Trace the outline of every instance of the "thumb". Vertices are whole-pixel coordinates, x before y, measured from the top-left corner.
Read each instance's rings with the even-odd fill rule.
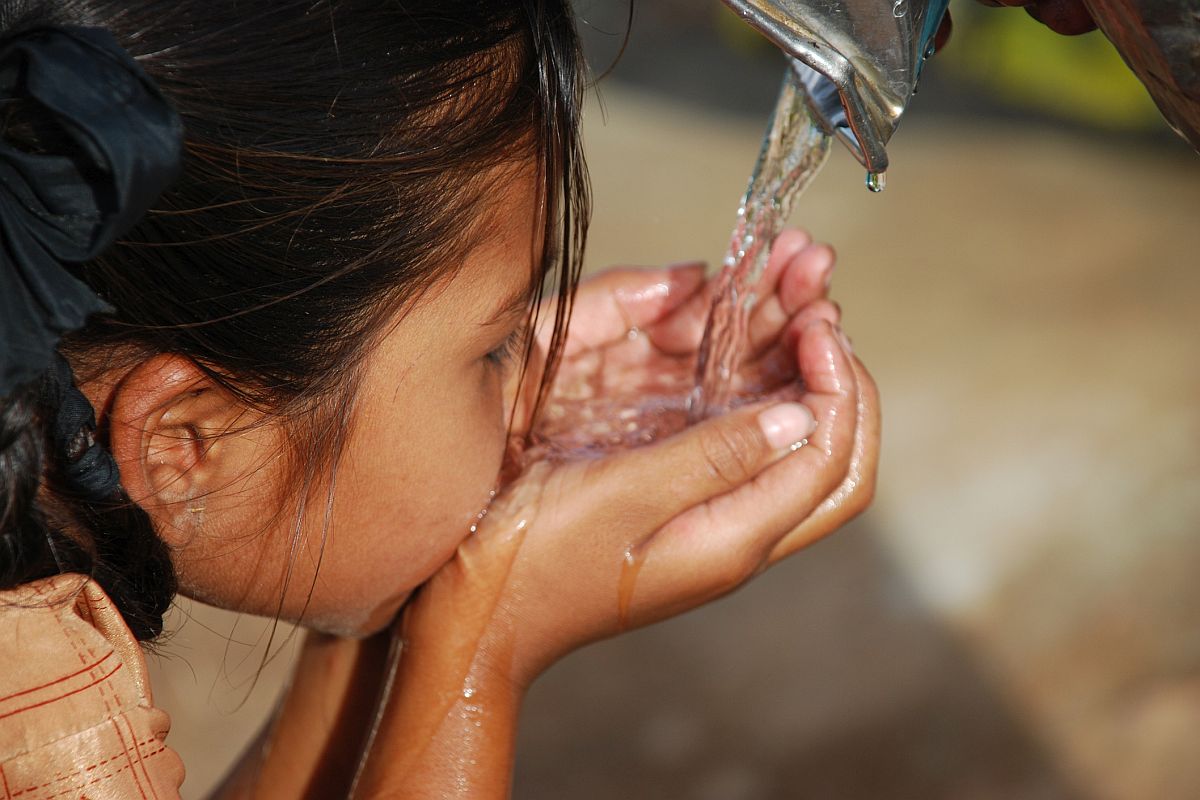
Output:
[[[791,452],[795,445],[813,433],[816,423],[812,412],[801,403],[786,402],[765,406],[747,406],[704,421],[660,442],[644,447],[621,452],[609,458],[601,478],[605,485],[600,494],[626,515],[637,514],[643,528],[648,521],[656,529],[682,512],[744,485],[773,463]],[[631,498],[630,486],[638,488]]]

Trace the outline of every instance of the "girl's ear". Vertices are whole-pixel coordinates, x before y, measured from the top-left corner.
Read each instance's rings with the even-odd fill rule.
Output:
[[[107,401],[107,423],[110,447],[120,469],[122,484],[129,496],[149,514],[160,537],[173,547],[183,547],[201,529],[213,494],[237,480],[237,470],[243,465],[239,446],[227,444],[225,436],[235,425],[246,424],[246,408],[188,359],[164,353],[139,364],[117,380]]]

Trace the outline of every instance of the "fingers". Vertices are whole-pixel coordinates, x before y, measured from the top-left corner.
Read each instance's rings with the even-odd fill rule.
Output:
[[[753,311],[749,322],[748,333],[751,355],[757,355],[775,342],[793,315],[810,304],[825,297],[828,293],[837,256],[832,247],[826,244],[809,244],[794,253],[790,258],[774,292],[763,297]]]
[[[790,320],[783,334],[779,339],[781,346],[766,349],[755,366],[759,375],[774,376],[793,376],[799,374],[798,349],[803,334],[816,322],[824,321],[836,329],[841,325],[841,308],[834,302],[822,298],[805,306]]]
[[[845,482],[856,449],[860,390],[853,362],[830,325],[822,320],[813,324],[801,340],[803,378],[809,389],[802,402],[813,411],[818,426],[803,447],[763,469],[745,484],[669,521],[649,543],[643,570],[668,569],[671,564],[688,563],[685,587],[676,580],[675,590],[693,592],[692,600],[707,591],[728,590],[764,568],[778,543],[823,504],[827,498]]]
[[[1057,33],[1068,36],[1079,35],[1094,30],[1097,26],[1086,5],[1080,0],[1044,0],[1026,6],[1027,14]]]
[[[768,557],[768,563],[774,563],[788,556],[837,530],[866,509],[874,499],[880,449],[881,425],[881,411],[877,386],[858,358],[852,358],[858,385],[857,427],[850,467],[842,483],[817,509],[814,513],[780,540],[772,549]]]
[[[705,266],[700,262],[687,262],[660,270],[625,268],[608,270],[589,279],[580,287],[566,350],[567,355],[614,342],[636,329],[644,331],[657,349],[668,355],[692,353],[700,340],[712,301],[713,282],[705,279]],[[755,329],[765,338],[781,330],[789,315],[812,300],[824,294],[832,266],[832,251],[828,246],[806,253],[812,245],[810,235],[799,229],[787,229],[776,239],[766,269],[755,290],[763,300],[754,314],[761,318]],[[545,339],[549,331],[538,332]]]
[[[782,338],[784,346],[782,350],[790,360],[797,358],[799,345],[805,332],[815,323],[822,320],[827,322],[836,329],[841,325],[841,310],[837,303],[829,300],[822,299],[809,304],[799,311],[790,321]]]
[[[812,410],[798,403],[783,403],[743,408],[707,420],[655,444],[611,455],[591,478],[591,490],[601,507],[611,509],[632,524],[621,526],[621,520],[612,519],[614,526],[653,532],[684,511],[697,507],[717,496],[741,488],[777,460],[790,454],[792,446],[813,434],[816,424]],[[630,486],[640,487],[631,498]]]
[[[982,4],[992,6],[1023,6],[1029,15],[1054,31],[1063,35],[1076,35],[1088,32],[1096,28],[1096,24],[1083,0],[979,0]]]
[[[772,244],[766,267],[754,291],[761,297],[766,297],[775,293],[781,279],[791,267],[793,260],[799,253],[813,244],[809,232],[796,228],[789,228],[782,231]]]
[[[694,351],[702,336],[712,303],[713,292],[717,283],[715,279],[707,282],[703,289],[658,324],[647,331],[651,341],[661,352],[673,355],[688,354]],[[812,244],[808,232],[798,229],[787,229],[780,234],[772,247],[767,266],[755,289],[756,295],[765,299],[757,305],[760,309],[769,298],[774,298],[781,288],[796,283],[793,264],[797,256]],[[772,316],[778,316],[778,302],[772,308]]]
[[[663,269],[624,268],[607,270],[590,278],[581,286],[573,313],[567,347],[568,354],[610,343],[627,335],[631,330],[650,326],[669,315],[695,295],[705,285],[705,265],[701,262],[686,262]]]
[[[701,339],[712,304],[712,300],[717,282],[716,278],[705,281],[697,291],[657,323],[645,329],[651,343],[661,352],[668,355],[689,355],[695,351]]]

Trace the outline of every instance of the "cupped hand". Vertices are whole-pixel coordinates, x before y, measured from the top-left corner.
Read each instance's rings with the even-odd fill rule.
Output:
[[[573,456],[648,443],[681,430],[687,424],[687,406],[695,382],[696,354],[712,304],[713,281],[706,280],[702,263],[686,263],[665,269],[613,269],[593,277],[580,287],[566,344],[552,390],[542,406],[533,434],[534,458]],[[748,323],[749,347],[733,379],[735,404],[763,398],[778,390],[794,386],[797,373],[795,346],[798,329],[820,317],[838,323],[838,309],[826,299],[835,258],[829,245],[814,244],[804,232],[790,229],[780,236],[755,291],[763,299],[755,306]],[[537,343],[541,353],[548,347],[549,333],[543,330]],[[532,399],[534,374],[528,380],[522,396]],[[528,426],[520,425],[517,432],[523,437]]]
[[[534,462],[503,490],[452,560],[425,585],[406,610],[402,631],[409,642],[438,641],[449,655],[445,668],[468,674],[481,668],[523,687],[554,661],[582,644],[680,613],[731,591],[771,564],[843,525],[870,503],[878,458],[879,416],[876,388],[840,330],[838,308],[825,298],[833,252],[796,232],[780,238],[760,288],[760,301],[750,321],[751,354],[743,381],[760,381],[764,373],[795,388],[792,401],[751,402],[652,443],[578,457],[560,456]],[[591,387],[593,401],[626,394],[631,381],[640,388],[671,375],[691,380],[691,364],[711,299],[699,265],[650,272],[612,271],[581,287],[560,376],[546,409],[574,399],[571,387]],[[553,447],[554,423],[537,425],[535,433]]]

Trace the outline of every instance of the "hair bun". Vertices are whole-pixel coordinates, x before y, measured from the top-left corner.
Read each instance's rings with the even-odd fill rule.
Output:
[[[109,309],[102,299],[63,266],[92,259],[141,218],[150,205],[179,174],[182,156],[182,122],[154,83],[106,31],[93,28],[59,27],[33,29],[0,42],[0,100],[25,99],[38,105],[62,134],[70,152],[32,153],[0,141],[0,397],[46,370],[59,337],[82,326],[89,314]]]

